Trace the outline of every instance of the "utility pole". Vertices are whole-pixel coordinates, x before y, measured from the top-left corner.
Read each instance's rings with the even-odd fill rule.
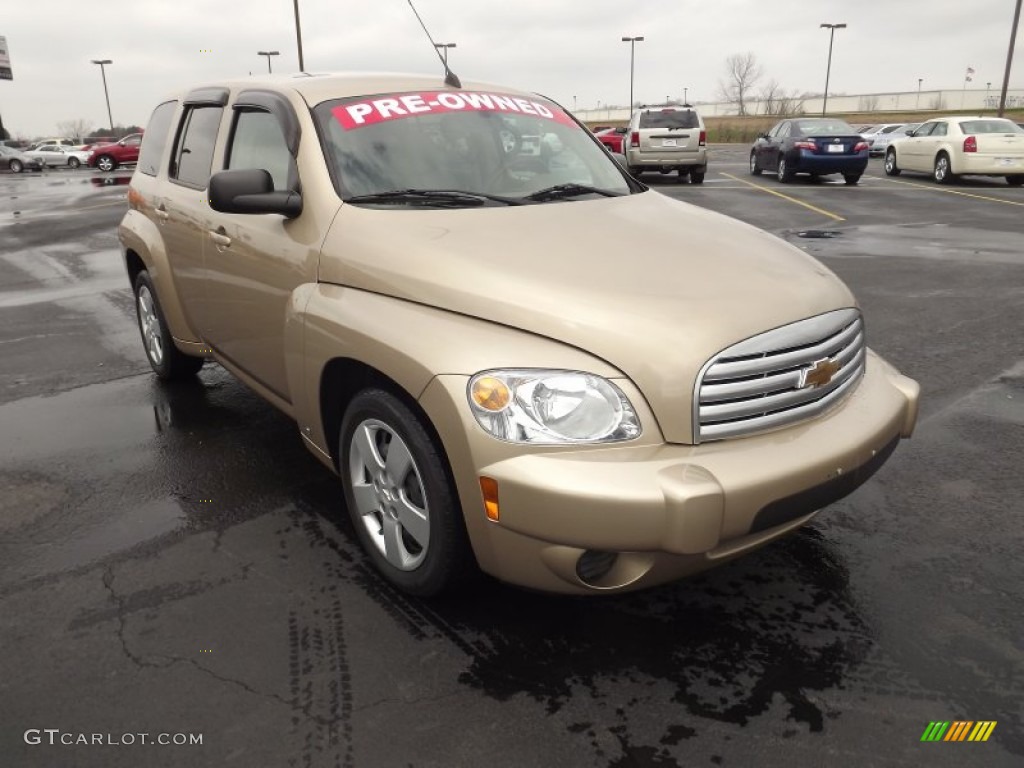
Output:
[[[644,36],[636,36],[630,37],[624,36],[620,39],[624,42],[630,42],[631,47],[630,66],[630,96],[628,108],[629,113],[632,114],[633,104],[634,72],[635,52],[635,42],[644,41]]]

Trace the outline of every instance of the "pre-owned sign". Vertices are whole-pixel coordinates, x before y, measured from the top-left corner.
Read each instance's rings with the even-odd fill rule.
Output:
[[[9,80],[13,79],[9,56],[5,37],[0,36],[0,79]]]

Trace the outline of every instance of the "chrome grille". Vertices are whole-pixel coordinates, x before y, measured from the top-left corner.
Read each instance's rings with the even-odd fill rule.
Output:
[[[791,324],[751,338],[723,350],[706,364],[698,378],[694,403],[694,440],[698,442],[740,436],[775,428],[809,418],[827,409],[854,389],[865,368],[865,343],[862,317],[857,309],[843,309]],[[814,383],[819,373],[823,382]]]

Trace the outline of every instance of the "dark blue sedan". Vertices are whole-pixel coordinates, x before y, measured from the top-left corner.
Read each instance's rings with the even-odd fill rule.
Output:
[[[798,174],[809,174],[813,179],[828,174],[842,174],[847,185],[857,184],[869,161],[869,146],[862,136],[844,121],[831,118],[796,118],[781,121],[768,132],[758,137],[750,152],[750,170],[752,175],[759,175],[764,171],[775,172],[780,182],[788,183]]]

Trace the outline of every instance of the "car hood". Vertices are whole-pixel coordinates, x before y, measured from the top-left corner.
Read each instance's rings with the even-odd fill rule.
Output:
[[[325,240],[320,269],[320,281],[354,287],[510,326],[577,347],[605,360],[633,380],[648,400],[668,441],[692,441],[691,397],[702,364],[727,346],[778,326],[855,304],[852,294],[832,272],[800,250],[771,235],[739,221],[649,191],[629,196],[568,201],[535,205],[462,209],[385,209],[343,205]],[[531,367],[531,360],[508,360],[509,367]]]

